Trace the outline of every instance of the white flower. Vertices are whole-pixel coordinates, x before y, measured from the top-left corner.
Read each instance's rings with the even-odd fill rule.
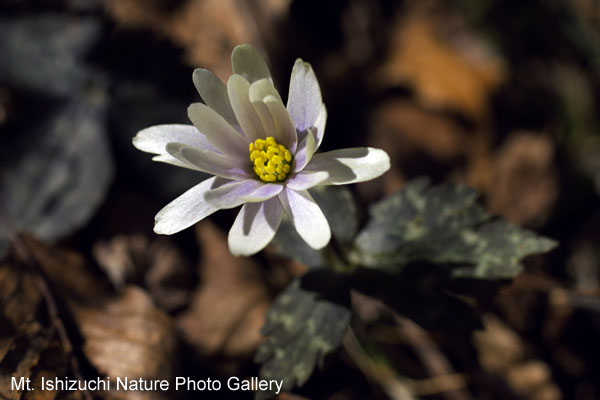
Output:
[[[174,124],[153,126],[140,131],[133,140],[134,146],[143,151],[156,154],[155,160],[216,175],[193,187],[163,208],[155,217],[155,232],[159,234],[172,234],[187,228],[218,210],[243,206],[229,232],[228,241],[231,252],[236,255],[251,255],[263,249],[273,238],[285,212],[302,238],[315,250],[327,245],[332,235],[326,218],[307,190],[317,185],[340,185],[370,180],[382,174],[390,168],[389,157],[384,151],[368,147],[350,148],[315,154],[323,139],[327,115],[316,77],[310,65],[298,58],[292,71],[287,108],[283,103],[273,84],[268,67],[256,49],[248,45],[239,45],[232,52],[233,74],[225,85],[212,73],[204,69],[195,69],[192,80],[205,103],[194,103],[189,106],[188,115],[193,125]]]

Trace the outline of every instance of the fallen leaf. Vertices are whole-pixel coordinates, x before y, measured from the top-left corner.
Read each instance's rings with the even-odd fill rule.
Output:
[[[548,134],[521,131],[512,133],[496,154],[492,167],[492,182],[486,194],[488,199],[487,204],[490,212],[502,215],[515,224],[533,226],[540,226],[549,216],[558,196],[558,185],[554,162],[554,145]]]
[[[72,304],[74,314],[85,341],[83,348],[84,353],[101,374],[114,378],[119,377],[158,379],[172,381],[176,364],[177,337],[176,332],[169,316],[155,306],[150,298],[142,289],[132,286],[123,290],[123,292],[95,306],[83,306]],[[114,391],[109,394],[111,398],[142,399],[156,399],[169,398],[168,393],[159,391],[154,392],[132,391]]]
[[[83,352],[89,361],[101,375],[112,377],[114,382],[117,377],[160,379],[170,379],[174,377],[175,366],[177,362],[177,336],[173,322],[166,313],[155,306],[151,298],[143,289],[132,286],[125,287],[120,293],[113,292],[106,281],[94,274],[81,256],[74,252],[54,247],[49,247],[31,238],[25,238],[28,247],[56,292],[67,305],[84,340]],[[125,399],[155,399],[166,398],[168,392],[120,391],[112,391],[105,394],[108,398]]]
[[[193,295],[189,308],[177,318],[177,322],[184,338],[201,356],[212,356],[218,354],[229,356],[250,356],[261,339],[260,330],[264,322],[264,315],[271,301],[266,289],[259,266],[252,258],[235,257],[230,254],[224,234],[208,221],[203,221],[197,225],[197,233],[202,253],[199,271],[201,283]]]
[[[436,159],[443,161],[447,161],[462,154],[468,150],[470,138],[465,131],[449,116],[427,110],[406,100],[389,100],[377,108],[372,117],[373,125],[371,137],[379,142],[388,141],[383,146],[387,151],[401,155],[407,155],[416,150],[426,152]]]
[[[150,241],[146,236],[139,234],[133,235],[119,235],[106,242],[99,242],[94,245],[93,252],[98,263],[107,274],[115,288],[120,289],[124,288],[127,283],[142,283],[146,287],[154,301],[162,308],[168,311],[178,310],[188,304],[192,286],[195,280],[191,266],[169,239],[159,238]]]
[[[478,121],[488,115],[490,95],[495,88],[506,79],[505,67],[500,58],[493,53],[491,49],[465,28],[458,35],[454,29],[454,35],[442,31],[440,27],[448,24],[450,19],[447,15],[440,15],[422,10],[417,6],[413,11],[403,15],[394,25],[387,59],[381,67],[375,79],[378,84],[385,87],[404,85],[414,89],[419,99],[426,107],[447,109],[459,111]],[[453,16],[452,21],[456,23],[457,16]]]
[[[170,7],[169,2],[155,0],[149,3],[143,0],[120,0],[107,3],[107,9],[110,15],[123,26],[132,28],[149,27],[185,49],[185,61],[190,65],[209,69],[222,79],[226,79],[231,74],[230,59],[231,50],[239,43],[249,43],[261,48],[260,30],[270,31],[265,27],[257,24],[254,14],[261,17],[260,25],[273,25],[287,10],[287,0],[264,0],[253,2],[251,7],[245,3],[232,0],[188,0],[175,7]]]

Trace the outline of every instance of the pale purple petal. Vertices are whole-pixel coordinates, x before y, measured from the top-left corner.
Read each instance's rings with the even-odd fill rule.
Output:
[[[235,47],[232,53],[232,66],[233,74],[237,74],[242,76],[251,83],[261,79],[267,79],[272,82],[271,74],[268,67],[260,53],[252,46],[246,44],[242,44]]]
[[[322,171],[304,171],[304,170],[292,175],[286,182],[286,186],[294,190],[305,190],[318,185],[327,180],[329,176],[328,172]]]
[[[279,184],[264,183],[256,179],[246,179],[248,180],[230,182],[205,193],[204,199],[208,202],[221,209],[233,208],[247,202],[260,202],[272,198],[281,192],[283,185]]]
[[[245,163],[239,159],[235,159],[213,152],[190,147],[179,143],[168,143],[167,150],[170,155],[182,161],[195,165],[198,170],[229,179],[238,180],[247,179],[252,174],[250,163]]]
[[[229,248],[232,254],[238,256],[250,256],[262,250],[273,238],[281,222],[283,211],[281,204],[278,198],[272,198],[264,202],[256,203],[248,203],[244,205],[238,214],[234,223],[229,232],[228,239]]]
[[[359,148],[349,148],[315,154],[311,161],[306,166],[303,171],[325,171],[329,173],[329,177],[320,184],[324,185],[337,185],[353,183],[365,181],[373,179],[385,173],[390,167],[390,159],[386,152],[382,150],[368,147],[361,147]]]
[[[250,84],[245,78],[240,75],[232,75],[228,81],[227,89],[231,104],[237,119],[242,129],[249,140],[253,142],[257,139],[261,138],[265,139],[265,134],[262,123],[256,111],[249,98],[249,92]]]
[[[297,59],[294,65],[291,76],[287,108],[296,127],[300,132],[314,126],[321,110],[322,99],[319,84],[312,68],[310,64],[302,61],[301,59]]]
[[[308,132],[302,140],[301,140],[295,153],[292,167],[292,171],[296,172],[300,171],[308,164],[312,157],[314,153],[315,149],[315,143],[314,136],[315,128],[309,128]]]
[[[231,157],[244,158],[248,158],[248,139],[237,131],[220,115],[215,111],[206,105],[201,103],[193,103],[188,108],[188,115],[190,119],[200,132],[204,133],[210,143],[224,154]]]
[[[267,96],[264,101],[269,109],[275,123],[277,133],[276,138],[277,142],[284,145],[287,148],[293,153],[296,151],[297,145],[297,141],[296,130],[291,119],[289,114],[281,101],[274,96]]]
[[[329,225],[319,206],[314,201],[307,190],[297,192],[286,187],[278,196],[284,209],[301,238],[313,249],[320,249],[326,246],[331,237],[331,233]]]
[[[193,82],[197,90],[205,103],[219,114],[232,126],[239,129],[239,125],[232,108],[228,95],[226,85],[214,74],[212,72],[205,69],[198,68],[193,71]]]
[[[155,222],[154,231],[158,234],[164,234],[168,235],[176,233],[189,227],[218,210],[218,208],[204,201],[203,200],[204,193],[209,190],[215,181],[215,177],[206,180],[188,190],[180,196],[161,209],[155,217]]]

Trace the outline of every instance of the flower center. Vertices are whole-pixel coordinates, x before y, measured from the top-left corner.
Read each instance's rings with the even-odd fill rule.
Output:
[[[262,181],[267,182],[284,181],[287,177],[291,169],[292,156],[289,150],[284,146],[277,143],[273,137],[268,137],[265,139],[258,139],[253,143],[249,144],[250,159],[254,165],[253,169],[256,174]]]

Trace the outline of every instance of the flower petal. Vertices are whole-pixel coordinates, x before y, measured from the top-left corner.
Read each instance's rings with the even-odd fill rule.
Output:
[[[369,147],[361,147],[357,148],[349,148],[315,154],[311,161],[304,169],[304,171],[325,171],[329,173],[329,177],[320,184],[324,185],[339,185],[365,181],[373,179],[385,173],[390,167],[390,160],[388,154],[382,150]]]
[[[192,169],[197,169],[196,167],[173,157],[167,153],[166,148],[167,143],[172,142],[182,143],[190,146],[213,151],[217,151],[209,142],[205,136],[193,125],[173,124],[164,124],[147,128],[139,131],[133,139],[133,145],[140,150],[148,153],[159,154],[152,159],[154,160]]]
[[[289,178],[286,182],[286,186],[294,190],[305,190],[318,185],[325,181],[329,176],[328,172],[322,171],[300,171]]]
[[[198,170],[210,173],[225,178],[236,180],[248,179],[251,175],[251,166],[238,159],[234,159],[214,152],[190,147],[180,143],[169,143],[166,148],[169,154],[181,161],[195,165]]]
[[[308,132],[299,144],[295,154],[293,162],[292,169],[295,172],[301,171],[309,162],[314,154],[315,148],[315,141],[314,136],[315,128],[309,128],[307,132]]]
[[[310,64],[302,61],[301,59],[297,59],[294,65],[291,76],[287,108],[295,125],[296,129],[303,131],[315,125],[317,119],[321,110],[322,99],[319,85],[314,72]]]
[[[261,101],[257,102],[252,103],[256,112],[260,119],[262,124],[265,137],[271,136],[277,139],[277,132],[274,120],[269,109],[265,103]]]
[[[193,82],[201,97],[208,106],[214,110],[226,120],[231,126],[239,128],[239,124],[233,111],[228,95],[226,85],[213,73],[205,69],[198,68],[193,71]]]
[[[234,74],[238,74],[242,76],[251,83],[261,79],[268,79],[272,82],[271,74],[268,67],[260,53],[252,46],[246,44],[235,46],[232,55],[232,69]]]
[[[319,206],[314,201],[307,190],[297,192],[286,187],[280,194],[279,198],[286,213],[295,227],[297,232],[306,243],[314,249],[320,249],[327,245],[331,237],[331,233],[329,225]]]
[[[230,101],[236,117],[241,127],[248,139],[252,142],[259,138],[265,138],[265,134],[262,123],[251,102],[249,96],[250,83],[243,76],[234,74],[229,78],[227,88]]]
[[[248,154],[248,139],[241,134],[225,121],[223,117],[206,105],[201,103],[193,103],[188,108],[188,116],[200,132],[204,133],[209,142],[216,148],[224,154],[228,156],[235,157],[247,158]]]
[[[214,177],[206,180],[188,190],[161,209],[155,217],[155,222],[154,231],[158,234],[164,234],[168,235],[176,233],[189,227],[218,210],[218,208],[206,202],[202,201],[204,193],[211,188],[215,180]]]
[[[326,108],[324,104],[322,104],[319,114],[315,123],[316,132],[315,133],[315,152],[319,148],[323,140],[326,123],[327,117],[327,112]]]
[[[204,200],[221,209],[227,209],[236,207],[244,203],[251,202],[259,202],[267,200],[275,196],[281,192],[283,185],[279,184],[264,183],[256,179],[246,179],[248,180],[230,182],[205,193]]]
[[[166,163],[180,167],[191,169],[191,170],[202,171],[198,166],[189,163],[181,160],[177,159],[169,154],[163,154],[161,155],[157,155],[152,158],[153,161]]]
[[[272,81],[268,79],[262,79],[254,82],[250,85],[249,90],[249,97],[251,102],[263,101],[268,96],[273,96],[277,98],[281,102],[282,102],[281,98],[278,92],[273,85]]]
[[[248,203],[243,206],[229,232],[228,239],[229,248],[232,254],[238,256],[248,256],[256,253],[263,249],[273,238],[280,224],[283,213],[283,209],[280,202],[276,197],[263,202],[257,203]]]
[[[281,101],[274,96],[267,96],[264,100],[272,116],[275,123],[277,135],[276,136],[277,142],[284,145],[293,153],[296,151],[297,145],[297,139],[296,130],[294,127],[293,122],[288,112]]]
[[[198,131],[195,126],[191,125],[177,124],[164,124],[150,127],[139,131],[133,139],[134,146],[140,150],[145,152],[157,154],[166,154],[166,144],[170,142],[176,142],[203,149],[217,151],[210,143],[204,134]]]

